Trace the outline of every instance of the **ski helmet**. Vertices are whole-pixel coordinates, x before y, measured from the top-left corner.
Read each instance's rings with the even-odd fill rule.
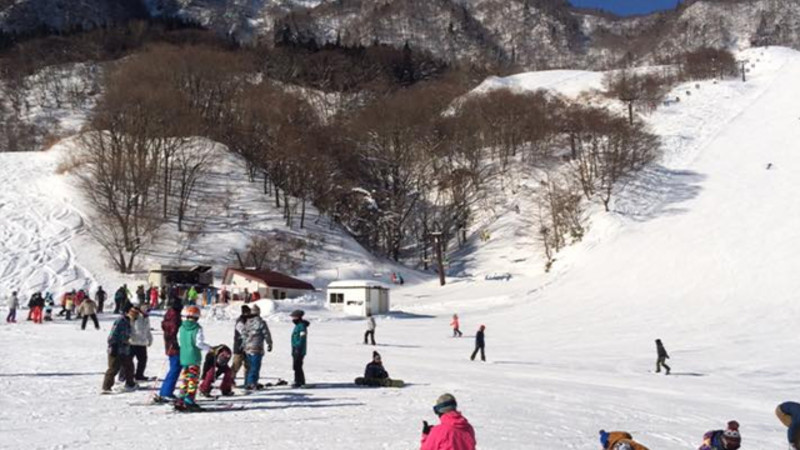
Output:
[[[201,313],[200,309],[196,306],[193,305],[186,308],[185,307],[184,313],[184,317],[188,318],[192,318],[199,319],[201,315]]]
[[[722,438],[723,443],[725,450],[735,450],[740,448],[741,442],[741,437],[739,431],[739,425],[737,421],[730,421],[727,425],[727,429],[723,431]]]

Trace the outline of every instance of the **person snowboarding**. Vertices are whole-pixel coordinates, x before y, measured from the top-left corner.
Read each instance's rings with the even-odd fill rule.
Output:
[[[371,341],[371,345],[376,346],[375,339],[375,335],[376,323],[374,318],[371,313],[367,313],[367,324],[366,322],[367,329],[364,335],[364,345],[368,344],[368,337]]]
[[[485,329],[485,325],[480,325],[478,332],[476,333],[475,342],[475,349],[472,354],[470,360],[474,361],[479,351],[481,356],[481,361],[486,361],[485,354],[485,338],[484,333]]]
[[[103,290],[102,286],[98,286],[98,288],[95,294],[95,298],[97,305],[97,312],[99,313],[103,313],[104,304],[106,300],[107,296],[107,293]]]
[[[244,326],[242,336],[244,349],[246,357],[249,362],[249,368],[246,373],[245,388],[249,390],[255,390],[259,388],[260,371],[264,354],[264,344],[266,341],[268,353],[272,351],[273,344],[270,331],[266,323],[260,316],[260,308],[256,305],[250,306],[251,314]]]
[[[97,310],[97,306],[95,302],[90,298],[86,297],[81,304],[79,308],[79,315],[82,316],[82,321],[81,330],[85,330],[88,319],[92,318],[91,319],[93,323],[96,330],[100,330],[98,319],[96,314]]]
[[[665,374],[669,376],[671,369],[666,363],[666,359],[670,358],[662,343],[661,339],[656,339],[655,341],[657,349],[657,356],[656,373],[660,373],[662,365],[666,370]]]
[[[800,450],[800,404],[795,402],[784,402],[777,407],[775,412],[779,420],[788,428],[787,433],[787,439],[790,445],[790,448],[794,450]]]
[[[202,327],[198,323],[201,313],[199,308],[195,306],[188,306],[184,311],[185,320],[181,324],[178,335],[180,351],[180,363],[182,367],[180,397],[175,403],[175,409],[179,411],[196,411],[201,409],[195,400],[200,372],[200,365],[202,361],[202,351],[209,351],[210,347],[205,341]]]
[[[355,379],[355,384],[357,385],[381,387],[402,387],[405,383],[401,380],[392,380],[383,365],[381,356],[377,351],[373,351],[372,361],[368,363],[365,369],[364,376]]]
[[[153,338],[151,330],[148,312],[146,304],[143,304],[138,308],[140,312],[132,324],[131,345],[131,357],[136,359],[136,367],[134,377],[136,381],[148,381],[149,379],[145,374],[148,358],[147,349],[152,343]]]
[[[17,291],[13,291],[7,302],[9,310],[6,320],[7,323],[16,323],[16,312],[19,307],[19,300]]]
[[[740,448],[741,442],[741,438],[739,430],[739,425],[737,421],[733,420],[728,422],[726,430],[715,430],[706,432],[703,437],[703,442],[698,450],[736,450]]]
[[[241,305],[241,314],[236,322],[234,331],[233,352],[233,360],[232,369],[234,381],[242,366],[244,365],[245,371],[245,377],[249,369],[250,365],[245,352],[243,342],[243,335],[247,320],[250,316],[251,312],[250,307],[246,305]]]
[[[463,415],[457,409],[457,403],[455,397],[447,393],[439,397],[433,409],[440,420],[440,424],[436,426],[430,426],[427,421],[423,421],[423,426],[420,450],[438,450],[442,449],[455,450],[476,450],[476,441],[474,429]]]
[[[304,315],[304,310],[295,310],[290,315],[295,326],[292,333],[291,340],[291,348],[293,360],[294,382],[292,386],[295,388],[303,387],[306,383],[303,367],[304,360],[307,350],[307,330],[310,323],[303,319]]]
[[[641,444],[633,440],[632,436],[628,432],[617,431],[607,432],[604,430],[600,430],[600,441],[603,450],[648,450],[648,448]]]
[[[137,386],[134,380],[133,365],[130,352],[131,322],[137,318],[139,311],[135,308],[130,308],[116,319],[111,329],[107,340],[108,344],[108,368],[105,374],[102,389],[102,394],[110,394],[117,374],[121,372],[125,382],[125,390],[130,391],[135,390]]]
[[[450,324],[453,329],[453,337],[461,337],[464,335],[463,334],[460,330],[459,318],[457,314],[453,314],[452,320],[451,324]]]
[[[233,396],[233,382],[232,371],[228,364],[232,355],[231,349],[225,345],[219,345],[211,349],[206,355],[204,362],[202,373],[203,373],[202,380],[199,390],[201,394],[206,397],[210,397],[214,381],[221,376],[223,377],[220,387],[220,390],[223,396]]]
[[[180,354],[180,350],[178,340],[178,334],[181,324],[181,316],[182,304],[179,299],[174,299],[173,303],[166,313],[162,320],[161,327],[163,332],[165,353],[168,358],[169,364],[169,368],[167,373],[163,380],[158,395],[153,399],[157,403],[175,402],[174,390],[181,373]]]

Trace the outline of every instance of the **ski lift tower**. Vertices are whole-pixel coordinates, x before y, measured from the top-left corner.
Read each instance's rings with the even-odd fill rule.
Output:
[[[443,257],[443,251],[442,249],[443,245],[442,241],[443,237],[443,233],[440,231],[433,231],[428,234],[433,238],[434,247],[435,247],[437,261],[439,278],[440,282],[440,286],[444,286],[446,284],[444,268]]]
[[[746,77],[747,67],[746,67],[749,62],[749,60],[738,60],[737,63],[741,65],[742,82],[747,82]]]

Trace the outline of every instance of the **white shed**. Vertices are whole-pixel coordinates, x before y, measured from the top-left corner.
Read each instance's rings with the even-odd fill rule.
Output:
[[[363,316],[389,313],[390,307],[389,288],[380,282],[368,280],[343,280],[330,283],[327,288],[328,309],[342,311],[348,315]]]

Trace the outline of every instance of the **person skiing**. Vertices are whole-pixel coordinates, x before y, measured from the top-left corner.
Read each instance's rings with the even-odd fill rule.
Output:
[[[240,369],[244,364],[245,372],[245,377],[249,370],[250,364],[245,352],[243,342],[243,335],[247,320],[250,316],[251,312],[249,305],[241,305],[241,314],[236,322],[234,332],[232,374],[234,381]]]
[[[198,381],[200,373],[200,364],[202,360],[202,351],[210,351],[210,346],[205,341],[202,327],[198,323],[201,313],[199,308],[195,306],[188,306],[184,311],[185,320],[181,324],[178,335],[180,351],[180,363],[182,367],[180,397],[175,403],[175,409],[181,411],[195,411],[201,409],[194,400],[198,387]]]
[[[121,312],[128,301],[127,289],[127,285],[123,284],[115,293],[114,297],[115,307],[113,313],[117,314]]]
[[[310,323],[303,319],[304,315],[304,310],[295,310],[290,315],[295,326],[292,333],[291,340],[292,355],[293,359],[294,380],[293,387],[298,388],[306,384],[303,366],[304,359],[307,351],[307,330]]]
[[[461,337],[464,335],[463,334],[460,330],[459,317],[457,314],[453,314],[452,320],[451,324],[450,324],[453,329],[453,337]]]
[[[199,390],[201,394],[206,397],[210,396],[214,381],[221,376],[223,376],[222,382],[220,386],[220,390],[223,396],[233,396],[233,382],[232,371],[228,364],[232,355],[230,348],[225,345],[219,345],[211,349],[206,355],[202,371],[203,375]]]
[[[104,304],[106,300],[107,296],[107,293],[103,290],[102,286],[98,286],[98,288],[96,292],[95,297],[97,305],[97,309],[98,313],[103,313]]]
[[[13,291],[7,302],[9,310],[6,320],[7,323],[16,323],[16,311],[19,307],[19,300],[17,291]]]
[[[85,330],[88,319],[91,318],[96,330],[100,330],[98,319],[96,314],[97,310],[97,306],[95,302],[90,298],[86,297],[81,304],[79,308],[79,316],[82,316],[82,321],[81,330]]]
[[[648,448],[641,444],[633,440],[632,436],[628,432],[617,431],[607,432],[604,430],[600,430],[600,442],[603,450],[648,450]]]
[[[371,341],[371,345],[376,346],[375,339],[375,335],[376,323],[374,318],[371,313],[367,312],[367,322],[366,324],[367,328],[364,335],[364,345],[368,344],[368,336]]]
[[[474,360],[480,350],[481,360],[485,362],[486,361],[485,354],[485,338],[484,333],[485,329],[485,325],[480,325],[478,332],[476,333],[475,342],[475,349],[472,354],[470,359],[474,362]]]
[[[125,389],[128,391],[135,390],[137,386],[134,380],[133,365],[130,353],[131,321],[135,320],[138,316],[139,311],[135,308],[129,308],[121,315],[116,319],[109,333],[108,340],[108,368],[105,374],[102,389],[102,394],[110,394],[117,373],[122,372],[125,383]]]
[[[132,332],[130,341],[132,358],[136,358],[136,367],[134,377],[136,381],[148,381],[149,379],[145,374],[148,358],[147,349],[152,343],[153,338],[150,326],[147,304],[142,304],[139,308],[140,313],[132,324]]]
[[[162,403],[173,402],[177,399],[174,396],[174,389],[181,374],[180,351],[178,340],[178,334],[181,324],[181,317],[182,303],[176,297],[162,320],[161,327],[163,332],[164,340],[165,353],[169,361],[169,369],[163,380],[158,395],[153,399],[157,403]]]
[[[775,412],[779,420],[788,428],[787,433],[787,439],[792,450],[800,450],[800,404],[795,402],[784,402],[777,407]]]
[[[245,384],[245,388],[249,390],[255,390],[259,388],[260,371],[264,353],[264,344],[266,341],[268,353],[272,351],[273,344],[270,331],[266,323],[260,316],[260,308],[256,305],[250,306],[251,314],[244,325],[242,334],[244,351],[249,362],[249,368],[246,373]]]
[[[698,450],[736,450],[740,448],[741,442],[741,438],[739,430],[739,425],[737,421],[733,420],[728,422],[726,430],[716,430],[706,432],[703,437],[703,442]]]
[[[364,386],[389,387],[402,387],[403,383],[402,380],[392,380],[383,365],[381,356],[377,351],[373,351],[372,361],[368,363],[365,369],[364,376],[355,379],[355,384]]]
[[[667,365],[665,361],[670,358],[662,343],[661,339],[656,339],[655,341],[657,349],[657,354],[656,373],[660,373],[662,365],[666,371],[665,375],[670,375],[671,368]]]
[[[447,393],[439,397],[433,409],[440,420],[440,424],[436,426],[430,426],[427,421],[423,421],[423,426],[420,450],[476,450],[476,441],[474,429],[463,415],[457,409],[457,403],[455,397]]]

